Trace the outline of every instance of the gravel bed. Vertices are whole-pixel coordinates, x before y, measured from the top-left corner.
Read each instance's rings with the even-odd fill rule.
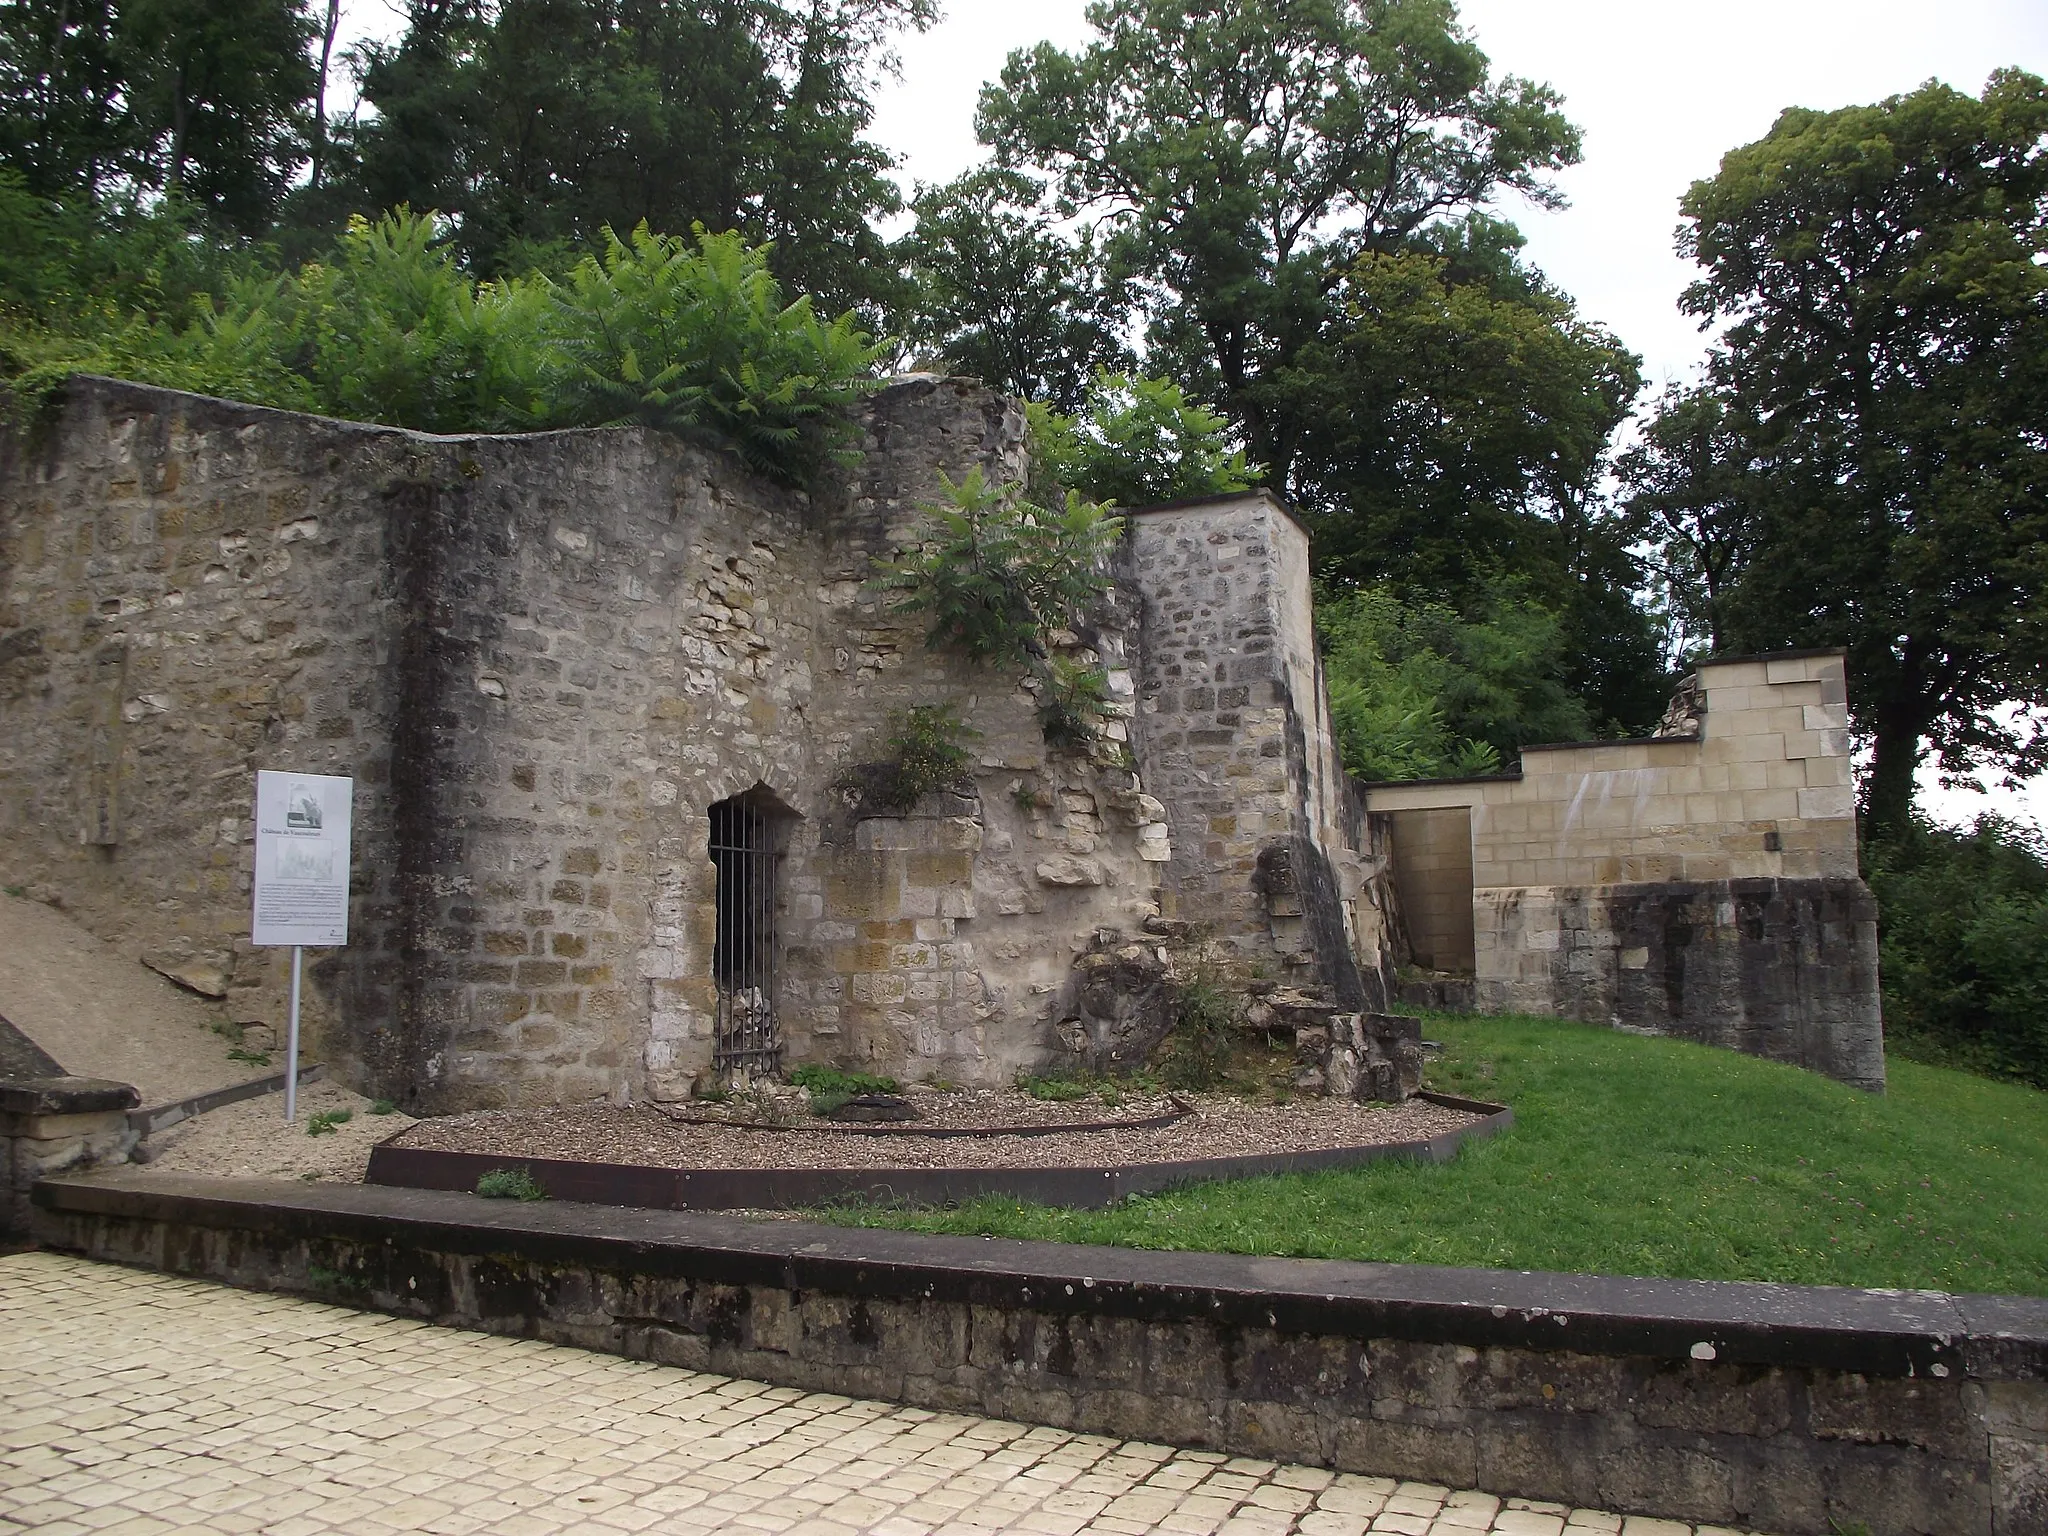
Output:
[[[859,1130],[888,1135],[918,1134],[922,1131],[993,1130],[1011,1127],[1037,1128],[1142,1121],[1180,1112],[1191,1099],[1160,1093],[1118,1094],[1113,1102],[1093,1093],[1077,1100],[1041,1101],[1018,1089],[939,1089],[912,1083],[897,1093],[918,1112],[915,1121],[864,1126]],[[739,1126],[787,1131],[794,1126],[809,1129],[828,1124],[809,1113],[805,1093],[783,1087],[717,1104],[700,1101],[661,1107],[657,1111],[683,1124]],[[762,1125],[764,1111],[780,1122]]]
[[[1419,1140],[1473,1123],[1481,1116],[1417,1100],[1397,1107],[1324,1100],[1262,1106],[1233,1100],[1189,1097],[1196,1113],[1168,1127],[1082,1131],[1057,1135],[938,1138],[860,1134],[810,1127],[776,1130],[679,1120],[657,1108],[596,1105],[550,1110],[491,1112],[419,1122],[401,1138],[406,1146],[498,1155],[683,1168],[1032,1168],[1117,1166],[1204,1158],[1314,1151]]]
[[[401,1113],[370,1115],[371,1101],[328,1081],[302,1086],[297,1101],[299,1117],[295,1125],[283,1122],[283,1095],[268,1095],[232,1104],[184,1122],[149,1138],[150,1170],[231,1178],[296,1178],[309,1181],[361,1183],[373,1144],[414,1122]],[[321,1136],[309,1136],[306,1125],[313,1113],[348,1111],[351,1118]]]

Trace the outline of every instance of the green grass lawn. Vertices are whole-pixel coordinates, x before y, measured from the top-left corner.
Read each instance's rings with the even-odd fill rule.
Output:
[[[1550,1020],[1436,1016],[1424,1030],[1447,1047],[1429,1071],[1429,1087],[1512,1104],[1517,1126],[1441,1167],[1389,1162],[1353,1171],[1207,1184],[1087,1213],[988,1200],[940,1212],[839,1211],[829,1218],[848,1223],[1154,1248],[1639,1275],[2048,1294],[2048,1093],[1894,1059],[1888,1096],[1875,1097],[1793,1068],[1681,1042]]]

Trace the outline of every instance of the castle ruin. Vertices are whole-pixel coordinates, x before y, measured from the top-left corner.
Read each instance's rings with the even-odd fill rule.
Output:
[[[107,380],[77,379],[49,430],[0,448],[0,873],[249,1021],[280,1016],[285,956],[247,943],[254,770],[350,774],[357,785],[351,944],[309,956],[308,1024],[320,1054],[351,1085],[425,1110],[686,1096],[712,1075],[818,1060],[911,1078],[992,1084],[1066,1060],[1132,1065],[1162,1028],[1154,979],[1161,937],[1191,928],[1329,1010],[1381,1011],[1404,962],[1465,956],[1440,938],[1461,900],[1485,917],[1468,962],[1485,1003],[1700,1034],[1742,988],[1711,993],[1699,956],[1718,945],[1726,976],[1803,955],[1789,1003],[1724,1042],[1880,1084],[1872,909],[1854,872],[1851,810],[1840,793],[1749,803],[1680,794],[1651,838],[1754,839],[1756,858],[1712,875],[1775,880],[1770,900],[1678,887],[1691,873],[1638,851],[1559,869],[1488,853],[1489,839],[1620,764],[1597,754],[1649,752],[1644,771],[1702,749],[1652,741],[1531,757],[1525,777],[1475,789],[1358,787],[1336,753],[1313,632],[1307,533],[1263,491],[1131,512],[1112,594],[1091,626],[1058,642],[1108,672],[1112,710],[1093,749],[1053,750],[1022,675],[941,653],[870,584],[876,562],[916,542],[942,474],[1019,481],[1027,467],[1022,409],[964,379],[894,380],[861,408],[862,458],[840,486],[808,495],[762,481],[729,459],[641,428],[447,438],[292,414]],[[942,701],[977,730],[971,784],[880,815],[848,789],[850,773],[884,756],[892,714]],[[1601,793],[1599,813],[1544,826],[1565,859],[1638,796]],[[1778,708],[1829,712],[1840,664],[1803,670]],[[1846,741],[1833,724],[1814,731],[1815,790],[1846,784]],[[1736,703],[1708,669],[1707,756]],[[1462,815],[1467,867],[1429,877],[1430,839],[1455,850]],[[1564,949],[1596,956],[1562,969],[1498,958]]]

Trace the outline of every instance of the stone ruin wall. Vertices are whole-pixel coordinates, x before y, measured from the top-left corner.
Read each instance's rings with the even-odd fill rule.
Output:
[[[920,623],[890,616],[866,584],[874,557],[910,541],[941,473],[1022,474],[1023,422],[1014,405],[962,381],[910,380],[882,392],[864,412],[865,457],[850,486],[813,499],[761,482],[726,460],[641,429],[448,439],[313,418],[100,380],[76,381],[63,417],[40,442],[9,444],[0,473],[0,879],[62,904],[95,931],[221,999],[225,1018],[280,1022],[287,956],[246,942],[254,769],[295,768],[358,780],[351,946],[309,958],[312,1045],[350,1082],[426,1110],[684,1094],[711,1063],[714,870],[706,851],[710,804],[756,787],[782,809],[779,1008],[788,1063],[826,1059],[906,1076],[1001,1082],[1070,1046],[1074,960],[1183,905],[1198,860],[1175,856],[1160,803],[1129,764],[1176,760],[1147,734],[1262,732],[1248,753],[1206,742],[1233,763],[1185,761],[1229,831],[1232,878],[1261,878],[1250,940],[1324,975],[1358,974],[1349,957],[1304,945],[1288,881],[1259,868],[1259,845],[1304,838],[1325,936],[1351,937],[1375,977],[1378,927],[1342,795],[1301,787],[1302,765],[1332,760],[1300,656],[1314,657],[1303,615],[1276,606],[1271,575],[1205,603],[1285,627],[1286,668],[1253,646],[1221,686],[1260,694],[1253,713],[1148,691],[1137,721],[1135,674],[1162,638],[1126,603],[1087,636],[1118,701],[1099,752],[1049,753],[1023,680],[929,651]],[[850,766],[882,756],[891,710],[949,700],[978,732],[974,795],[930,797],[912,816],[854,818],[835,784]],[[1149,531],[1186,518],[1141,519],[1131,550],[1142,567]],[[1247,564],[1276,558],[1249,534]]]
[[[1482,1011],[1551,1014],[1682,1036],[1808,1067],[1873,1090],[1884,1086],[1875,899],[1859,877],[1844,655],[1832,650],[1708,661],[1682,688],[1657,738],[1526,749],[1520,773],[1475,780],[1371,785],[1368,803],[1390,841],[1415,953],[1455,953],[1460,941],[1444,894],[1463,879],[1472,920],[1462,945],[1472,1004]]]
[[[1136,759],[1146,784],[1165,803],[1174,849],[1167,876],[1174,915],[1226,940],[1289,984],[1323,989],[1347,1010],[1384,1010],[1392,962],[1385,944],[1385,855],[1372,844],[1362,800],[1341,768],[1315,639],[1306,532],[1275,497],[1258,492],[1143,510],[1133,517],[1129,589],[1142,614]]]

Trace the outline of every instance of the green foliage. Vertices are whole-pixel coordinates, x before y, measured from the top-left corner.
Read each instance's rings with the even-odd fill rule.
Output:
[[[1111,289],[1130,293],[1130,329],[1144,323],[1144,371],[1167,376],[1224,417],[1262,479],[1298,506],[1314,530],[1319,574],[1354,585],[1395,583],[1408,601],[1442,601],[1477,619],[1488,589],[1511,571],[1564,625],[1570,660],[1565,680],[1603,726],[1639,731],[1654,723],[1666,695],[1658,633],[1632,596],[1642,583],[1624,523],[1604,505],[1608,442],[1640,387],[1636,358],[1519,260],[1520,234],[1477,211],[1506,190],[1549,204],[1548,176],[1578,159],[1579,141],[1550,88],[1495,73],[1450,6],[1393,0],[1314,0],[1314,4],[1193,6],[1178,0],[1109,0],[1090,11],[1098,38],[1073,53],[1046,44],[1014,55],[983,99],[980,128],[1001,167],[1048,177],[1061,211],[1091,218]]]
[[[894,611],[928,615],[927,643],[934,649],[952,649],[976,661],[1023,663],[1030,668],[1038,690],[1040,722],[1050,744],[1081,748],[1095,742],[1097,723],[1107,704],[1107,681],[1101,669],[1051,654],[1054,632],[1081,623],[1087,607],[1111,587],[1108,558],[1123,525],[1104,508],[1068,491],[1063,512],[1050,511],[1020,498],[1012,488],[988,483],[978,465],[959,483],[943,477],[948,502],[926,505],[935,538],[879,568],[876,584],[892,594]]]
[[[892,1078],[842,1070],[821,1064],[805,1064],[788,1072],[788,1081],[806,1091],[810,1112],[817,1116],[829,1116],[854,1097],[866,1094],[895,1094],[901,1085]]]
[[[307,1283],[317,1290],[329,1290],[352,1296],[366,1295],[370,1288],[368,1282],[359,1276],[316,1263],[310,1263],[307,1268]],[[318,1181],[320,1175],[316,1172],[301,1174],[302,1180],[309,1182]]]
[[[212,224],[251,235],[265,232],[305,154],[305,109],[316,93],[317,73],[308,51],[313,29],[303,0],[17,0],[0,10],[0,162],[16,169],[40,195],[91,200],[112,193],[168,198],[197,210]]]
[[[1027,1096],[1040,1102],[1075,1102],[1090,1096],[1094,1090],[1091,1084],[1079,1078],[1057,1076],[1033,1075],[1021,1079],[1020,1084]]]
[[[1131,360],[1117,321],[1127,299],[1108,278],[1094,242],[1086,230],[1070,241],[1057,232],[1041,207],[1041,191],[1026,177],[985,167],[944,186],[922,190],[914,200],[918,223],[897,249],[911,268],[916,294],[907,326],[911,344],[939,352],[949,370],[976,376],[994,388],[1022,396],[1035,407],[1055,412],[1080,411],[1088,382],[1098,369],[1125,367]],[[1074,487],[1098,499],[1108,499],[1077,480]]]
[[[1665,692],[1656,630],[1629,595],[1641,585],[1630,524],[1602,496],[1610,436],[1625,418],[1639,385],[1636,360],[1609,332],[1579,316],[1569,301],[1520,263],[1520,235],[1493,221],[1475,218],[1401,251],[1369,253],[1351,266],[1333,288],[1331,321],[1272,390],[1300,434],[1291,488],[1307,507],[1322,577],[1352,585],[1392,585],[1407,602],[1443,602],[1481,622],[1505,578],[1558,617],[1565,637],[1561,678],[1597,720],[1629,732],[1646,729],[1661,711]]]
[[[241,285],[213,323],[216,340],[226,328],[255,328],[272,317],[283,330],[282,357],[316,409],[351,419],[388,421],[435,433],[520,430],[554,415],[542,395],[552,303],[546,285],[532,280],[477,284],[463,271],[445,240],[445,220],[400,209],[374,222],[352,218],[328,262],[309,262],[280,283]]]
[[[1324,571],[1359,581],[1399,579],[1410,588],[1462,596],[1503,566],[1556,586],[1570,566],[1571,516],[1586,515],[1588,495],[1604,467],[1609,434],[1624,420],[1640,385],[1636,361],[1611,333],[1577,315],[1572,303],[1518,263],[1519,234],[1480,220],[1429,248],[1365,254],[1344,271],[1334,290],[1331,322],[1274,390],[1300,432],[1302,459],[1296,483],[1316,508]]]
[[[1674,652],[1699,656],[1731,649],[1728,606],[1731,588],[1749,553],[1751,511],[1762,491],[1749,445],[1755,426],[1739,404],[1710,387],[1669,387],[1642,425],[1639,441],[1617,460],[1616,473],[1623,485],[1631,540],[1649,552],[1646,562]]]
[[[1496,595],[1485,618],[1468,622],[1443,604],[1404,602],[1390,586],[1324,594],[1316,609],[1332,713],[1346,769],[1364,781],[1467,776],[1497,771],[1525,745],[1589,738],[1594,728],[1585,705],[1564,683],[1566,641],[1558,619],[1538,605],[1507,593]]]
[[[891,715],[890,756],[884,761],[860,766],[841,781],[841,787],[859,796],[863,809],[902,812],[912,810],[925,796],[940,790],[961,788],[971,783],[969,743],[981,735],[961,720],[953,704],[915,706]]]
[[[828,323],[815,316],[808,295],[786,305],[763,248],[751,246],[737,233],[710,235],[699,225],[692,240],[654,234],[643,223],[625,243],[605,229],[605,255],[580,261],[560,290],[549,391],[558,420],[588,425],[636,421],[731,450],[764,475],[807,484],[830,462],[847,458],[854,430],[844,411],[873,386],[873,365],[881,354],[846,314]]]
[[[1044,739],[1055,748],[1086,749],[1098,739],[1098,731],[1109,704],[1107,675],[1102,667],[1062,655],[1050,655],[1039,675],[1039,701],[1036,712]]]
[[[1225,418],[1188,400],[1179,386],[1166,379],[1142,378],[1102,371],[1090,381],[1077,415],[1065,416],[1040,401],[1028,404],[1034,494],[1043,486],[1073,490],[1095,502],[1132,507],[1248,489],[1254,480],[1242,451],[1229,444],[1230,424]]]
[[[1441,1016],[1427,1024],[1447,1052],[1429,1068],[1432,1087],[1513,1105],[1517,1124],[1505,1135],[1467,1146],[1446,1166],[1389,1161],[1342,1172],[1229,1182],[1141,1197],[1101,1211],[1057,1210],[987,1199],[946,1211],[835,1213],[826,1218],[857,1224],[1166,1249],[1591,1273],[2048,1295],[2048,1095],[2020,1086],[1894,1060],[1887,1094],[1875,1096],[1799,1069],[1705,1046],[1554,1020]]]
[[[358,207],[431,206],[463,210],[455,236],[467,262],[482,275],[517,275],[537,253],[586,250],[600,243],[602,229],[731,229],[755,245],[773,243],[778,276],[840,310],[859,306],[872,322],[900,299],[903,283],[873,222],[901,209],[888,153],[867,138],[873,87],[889,68],[892,39],[935,19],[933,0],[758,0],[712,4],[686,0],[500,0],[494,4],[413,4],[401,39],[368,48],[361,90],[372,109],[348,136],[354,162],[336,168]]]
[[[274,273],[253,259],[202,264],[190,254],[191,238],[146,218],[104,233],[0,180],[0,210],[24,209],[30,230],[0,237],[0,370],[25,414],[35,414],[71,372],[97,372],[263,404],[440,432],[497,431],[639,422],[736,453],[761,474],[806,485],[845,454],[853,433],[845,409],[871,387],[878,350],[845,318],[823,323],[803,297],[786,306],[763,251],[730,234],[674,239],[637,229],[630,244],[611,240],[604,258],[587,257],[558,285],[538,276],[477,283],[457,263],[443,218],[400,210],[375,221],[352,219],[327,259]],[[68,253],[83,247],[126,276],[101,299],[78,292],[60,273]]]
[[[1063,208],[1093,212],[1114,275],[1137,279],[1156,355],[1149,362],[1218,404],[1244,432],[1249,452],[1282,486],[1289,485],[1294,436],[1286,404],[1264,398],[1267,385],[1285,375],[1323,320],[1325,280],[1365,250],[1399,244],[1421,226],[1510,188],[1548,202],[1543,174],[1577,159],[1577,133],[1561,118],[1555,93],[1521,80],[1492,80],[1484,54],[1457,28],[1451,8],[1368,0],[1322,0],[1298,5],[1191,5],[1182,0],[1105,0],[1089,13],[1098,38],[1072,54],[1045,43],[1013,55],[982,99],[978,126],[1004,168],[1035,168],[1049,176]]]
[[[1719,606],[1736,649],[1844,645],[1850,653],[1852,723],[1873,747],[1866,796],[1870,819],[1889,834],[1908,826],[1916,770],[1929,743],[1948,774],[1988,765],[2020,777],[2048,769],[2048,731],[2025,709],[2048,704],[2048,446],[2040,406],[2048,394],[2048,82],[2018,70],[1999,70],[1976,98],[1937,82],[1876,104],[1832,111],[1786,110],[1763,139],[1728,153],[1716,175],[1687,192],[1681,245],[1704,269],[1685,305],[1723,336],[1710,381],[1733,441],[1707,445],[1703,486],[1682,489],[1678,504],[1723,510],[1736,487],[1740,560]]]
[[[526,1168],[490,1170],[479,1176],[475,1191],[478,1196],[491,1199],[507,1199],[529,1202],[543,1201],[549,1198],[546,1191]]]
[[[1176,1022],[1158,1057],[1159,1074],[1171,1086],[1200,1091],[1220,1087],[1230,1074],[1242,1001],[1219,967],[1207,964],[1196,964],[1174,980]]]
[[[1985,815],[1967,832],[1915,822],[1866,846],[1866,875],[1879,900],[1884,1017],[1888,1048],[1915,1058],[2048,1087],[2048,842],[2039,830]]]
[[[306,1134],[310,1137],[334,1134],[339,1126],[352,1120],[353,1114],[348,1108],[311,1113],[306,1124]]]
[[[398,1107],[395,1101],[385,1098],[378,1098],[369,1107],[367,1113],[373,1116],[387,1116],[397,1112]]]
[[[227,1053],[229,1060],[249,1065],[266,1067],[270,1065],[271,1059],[270,1053],[238,1045],[231,1048]]]
[[[1011,487],[989,483],[978,465],[957,483],[942,475],[947,501],[926,504],[934,538],[879,569],[877,583],[892,594],[894,610],[929,615],[928,644],[934,649],[952,649],[974,660],[1042,658],[1050,631],[1071,624],[1112,585],[1106,561],[1123,525],[1102,507],[1069,492],[1063,511],[1050,511],[1020,499]]]

